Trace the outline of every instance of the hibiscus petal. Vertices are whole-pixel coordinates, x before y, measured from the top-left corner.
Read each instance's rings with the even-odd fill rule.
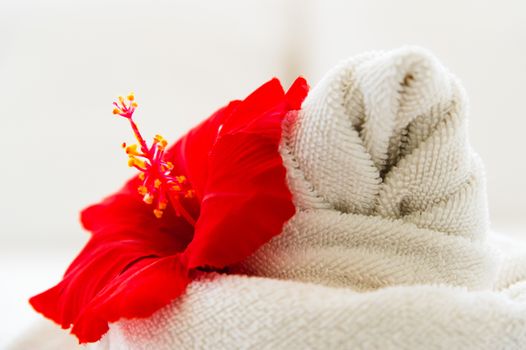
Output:
[[[282,105],[284,101],[285,92],[281,84],[278,79],[274,78],[269,81],[258,88],[240,103],[231,112],[227,119],[225,118],[224,124],[221,130],[221,134],[233,133],[245,128],[256,120],[260,119],[265,117],[267,112],[278,107],[282,110],[284,109]]]
[[[220,268],[240,261],[250,255],[262,245],[281,232],[283,225],[295,212],[291,194],[286,182],[286,172],[279,151],[279,144],[281,136],[281,125],[283,118],[292,106],[299,107],[307,93],[308,87],[304,80],[300,77],[286,95],[275,88],[277,83],[273,80],[257,91],[260,96],[253,94],[246,99],[241,106],[234,111],[234,115],[225,122],[226,131],[221,130],[221,135],[210,153],[207,183],[202,201],[199,219],[196,224],[194,237],[184,254],[188,260],[189,268],[208,266]],[[261,95],[271,94],[272,104],[263,104],[259,102]],[[242,117],[242,111],[252,112],[257,111],[259,115],[252,115],[248,120]],[[245,106],[246,101],[258,101],[255,107]]]
[[[187,271],[177,255],[158,259],[153,257],[144,259],[136,263],[111,281],[87,306],[75,323],[72,332],[79,338],[80,342],[92,342],[98,340],[108,329],[108,322],[113,322],[121,318],[147,317],[179,296],[183,294],[190,280]]]
[[[291,110],[297,110],[301,108],[302,103],[308,94],[309,88],[307,81],[302,77],[298,77],[293,83],[289,89],[286,94],[286,100]]]
[[[290,191],[286,186],[285,171],[280,158],[277,146],[265,138],[254,134],[238,133],[239,134],[225,136],[216,146],[210,160],[210,176],[201,207],[201,214],[196,224],[194,238],[185,252],[190,268],[203,266],[222,267],[242,260],[274,236],[280,233],[283,225],[295,212]]]
[[[147,263],[155,267],[156,274],[165,273],[176,285],[187,278],[182,277],[178,269],[171,268],[166,271],[159,271],[161,265],[156,262],[168,258],[172,259],[185,248],[193,234],[193,228],[184,220],[170,213],[160,219],[155,218],[150,207],[143,203],[139,195],[133,190],[135,180],[131,180],[118,194],[109,197],[99,204],[90,207],[83,211],[81,219],[85,227],[94,234],[78,256],[68,268],[61,282],[54,287],[30,299],[30,302],[36,310],[58,323],[65,329],[77,324],[79,318],[90,319],[87,315],[93,315],[92,305],[111,305],[117,297],[106,298],[108,287],[116,284],[125,289],[141,291],[137,286],[142,285],[148,288],[163,289],[167,279],[163,283],[154,284],[148,274],[142,273],[126,279],[122,279],[138,268]],[[119,292],[121,304],[129,307],[119,307],[112,317],[120,312],[122,317],[140,317],[144,314],[143,310],[155,311],[159,304],[152,301],[150,297],[140,300],[141,293],[132,294]],[[101,330],[107,328],[107,322],[112,320],[101,314],[89,337],[93,336],[97,329]],[[79,333],[79,341],[89,341],[83,335]],[[170,295],[175,297],[179,294],[172,291]],[[79,332],[87,332],[81,326]],[[98,334],[99,338],[105,331]]]
[[[245,132],[259,134],[271,139],[274,142],[279,143],[281,136],[281,124],[284,117],[288,111],[299,109],[308,92],[309,87],[304,78],[301,77],[296,79],[286,94],[283,90],[277,79],[274,79],[264,85],[242,102],[239,107],[232,111],[232,115],[225,120],[224,126],[221,130],[220,135],[233,134],[237,132]],[[255,105],[257,101],[257,108],[249,106],[254,102]],[[259,99],[263,99],[265,103],[260,102]]]
[[[283,89],[278,79],[274,78],[261,86],[252,93],[243,101],[233,101],[225,107],[217,111],[210,117],[191,130],[168,151],[168,157],[175,165],[174,173],[181,173],[186,174],[196,192],[198,198],[202,199],[209,172],[208,163],[208,157],[220,134],[226,134],[244,130],[248,128],[253,130],[258,129],[263,132],[263,125],[257,124],[258,120],[264,122],[269,120],[267,113],[271,110],[279,111],[279,118],[283,117],[283,110],[299,108],[308,91],[307,82],[302,78],[298,78],[286,94]]]
[[[182,174],[186,175],[196,193],[197,198],[201,199],[208,172],[207,167],[209,153],[217,139],[218,133],[224,121],[239,105],[240,101],[234,101],[221,109],[192,129],[183,137],[176,142],[167,152],[167,158],[171,160],[175,167],[173,171],[174,174]]]
[[[49,290],[31,298],[30,302],[35,309],[58,323],[65,329],[75,324],[73,332],[81,342],[98,340],[107,328],[107,323],[122,317],[144,317],[165,305],[174,298],[181,294],[188,281],[186,273],[182,273],[182,265],[176,252],[168,256],[158,255],[166,253],[166,246],[170,246],[172,240],[168,236],[160,238],[149,232],[151,239],[129,238],[130,231],[125,233],[108,231],[93,237],[70,267],[59,284]],[[87,323],[79,325],[80,319]],[[85,324],[92,324],[86,330]]]

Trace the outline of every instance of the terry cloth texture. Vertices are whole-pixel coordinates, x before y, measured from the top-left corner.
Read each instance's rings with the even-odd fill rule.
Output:
[[[240,275],[208,274],[191,284],[186,295],[147,319],[120,321],[111,325],[109,333],[94,347],[102,349],[249,349],[526,349],[526,249],[519,250],[514,243],[503,244],[488,236],[488,220],[483,169],[480,161],[469,146],[466,123],[467,101],[460,83],[427,51],[410,47],[388,52],[372,52],[350,59],[333,69],[311,92],[299,112],[291,113],[286,118],[281,149],[298,213],[286,224],[283,232],[234,269]]]

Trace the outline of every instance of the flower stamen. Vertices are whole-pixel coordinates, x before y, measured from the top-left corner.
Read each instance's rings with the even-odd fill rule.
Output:
[[[133,118],[133,115],[138,105],[135,101],[134,93],[130,93],[126,98],[119,96],[117,101],[113,103],[114,107],[113,114],[125,117],[129,121],[138,144],[127,145],[126,143],[121,144],[128,156],[128,165],[135,168],[140,171],[138,178],[143,182],[137,189],[138,193],[143,197],[143,201],[147,204],[154,205],[153,214],[158,218],[162,217],[169,200],[177,216],[183,216],[191,225],[195,225],[195,220],[184,207],[181,202],[181,198],[193,198],[196,192],[191,188],[185,176],[181,175],[173,176],[171,173],[174,168],[173,164],[165,160],[165,152],[168,142],[160,135],[156,135],[150,148],[142,136]]]

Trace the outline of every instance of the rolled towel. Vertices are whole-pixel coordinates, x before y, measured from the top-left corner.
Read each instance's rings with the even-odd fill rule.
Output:
[[[363,348],[394,349],[406,348],[519,349],[526,347],[526,252],[510,255],[492,239],[488,240],[488,220],[482,165],[468,143],[466,124],[466,98],[458,81],[427,51],[416,48],[404,48],[390,52],[368,53],[346,61],[331,71],[308,96],[299,112],[291,112],[284,121],[281,151],[297,212],[285,226],[283,231],[233,270],[236,274],[205,274],[190,285],[186,294],[147,319],[121,320],[111,325],[110,330],[94,348],[133,349],[213,348],[218,349],[248,348],[291,349]]]
[[[412,48],[385,53],[366,54],[350,60],[332,70],[309,95],[298,115],[290,114],[286,123],[282,149],[298,211],[282,233],[242,265],[243,271],[252,275],[290,279],[365,290],[400,284],[442,283],[479,289],[491,287],[496,277],[496,257],[485,241],[488,224],[482,164],[469,146],[466,129],[466,100],[460,84],[427,51]]]

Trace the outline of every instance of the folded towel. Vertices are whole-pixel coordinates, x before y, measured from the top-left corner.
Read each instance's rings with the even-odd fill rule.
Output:
[[[289,349],[366,348],[396,349],[405,348],[522,349],[526,347],[526,249],[509,255],[505,245],[488,238],[488,221],[483,170],[480,159],[472,152],[467,136],[465,95],[458,81],[427,51],[416,48],[404,48],[390,52],[373,52],[350,59],[333,69],[308,96],[299,112],[291,112],[285,119],[281,150],[297,211],[281,233],[241,264],[232,269],[238,274],[205,274],[191,285],[185,295],[147,319],[118,321],[95,347],[116,349],[249,348]]]

